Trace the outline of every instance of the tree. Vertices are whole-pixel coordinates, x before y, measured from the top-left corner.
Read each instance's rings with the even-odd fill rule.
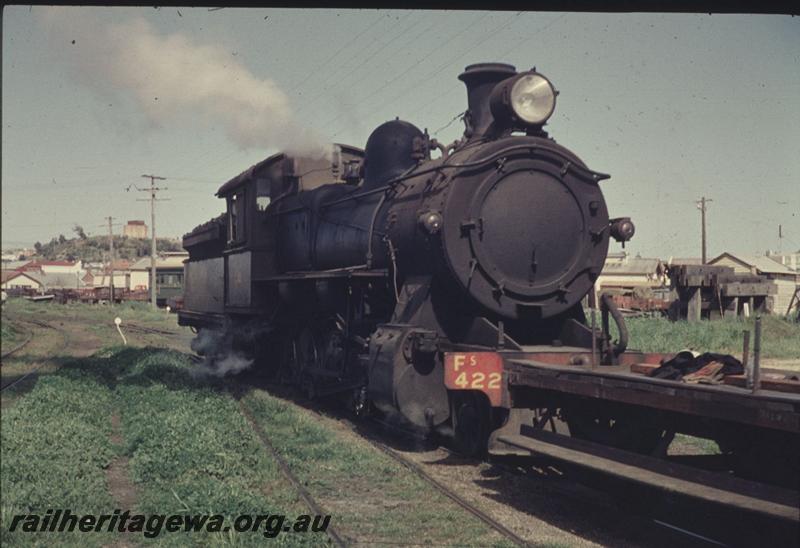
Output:
[[[63,234],[59,234],[58,241],[59,244],[64,244],[66,241],[66,239],[64,235]]]
[[[73,228],[73,230],[76,234],[81,240],[86,240],[87,236],[82,226],[77,224],[75,224]]]
[[[36,243],[35,241],[34,247],[36,254],[39,255],[42,253],[42,245],[38,240]]]

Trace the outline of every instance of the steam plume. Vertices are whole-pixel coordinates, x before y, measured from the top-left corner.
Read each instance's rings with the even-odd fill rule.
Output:
[[[235,375],[253,365],[253,360],[245,357],[231,348],[230,341],[223,332],[201,329],[196,338],[191,341],[190,346],[193,351],[205,355],[203,360],[192,372],[198,376],[213,376],[222,377],[228,374]]]
[[[270,79],[258,77],[220,46],[197,44],[181,33],[161,35],[145,19],[137,17],[118,24],[105,23],[92,16],[92,10],[63,7],[49,7],[41,10],[40,20],[48,30],[53,45],[81,82],[103,93],[124,93],[132,97],[145,116],[153,123],[189,119],[205,122],[211,127],[222,127],[231,140],[243,149],[256,148],[277,148],[295,153],[318,157],[329,152],[320,139],[310,131],[299,126],[294,119],[287,95]]]

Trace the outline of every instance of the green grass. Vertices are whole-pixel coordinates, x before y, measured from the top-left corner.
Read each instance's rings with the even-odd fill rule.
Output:
[[[181,353],[152,348],[110,347],[89,358],[70,361],[55,373],[39,376],[32,388],[27,388],[2,414],[0,542],[8,546],[105,545],[123,540],[141,545],[177,546],[258,545],[267,542],[290,546],[320,546],[329,543],[325,533],[284,533],[267,540],[262,532],[166,533],[151,539],[139,533],[124,536],[113,533],[39,533],[7,532],[13,514],[44,512],[50,508],[69,508],[74,513],[110,514],[117,508],[106,471],[117,458],[128,457],[128,475],[137,492],[133,508],[119,508],[141,514],[222,514],[229,526],[236,515],[286,514],[290,525],[297,515],[310,513],[265,450],[222,381],[193,377],[191,362]],[[397,463],[362,440],[343,437],[292,404],[254,390],[244,399],[303,484],[332,516],[331,525],[350,540],[369,545],[375,542],[503,546],[504,540]],[[111,443],[111,416],[120,415],[122,444]]]
[[[113,305],[103,304],[70,303],[60,304],[52,301],[40,302],[35,302],[22,298],[14,298],[9,300],[3,310],[3,316],[18,317],[50,317],[60,320],[76,320],[89,323],[90,325],[97,324],[108,325],[114,329],[113,319],[118,316],[123,320],[123,327],[125,321],[134,321],[138,323],[173,325],[177,327],[176,314],[168,314],[162,309],[154,310],[149,303],[139,302],[126,302]]]
[[[186,357],[179,354],[152,350],[148,353],[138,352],[119,378],[117,389],[123,411],[122,424],[126,445],[125,452],[130,456],[130,472],[134,482],[142,487],[137,510],[146,514],[161,513],[205,513],[226,515],[229,525],[237,514],[286,513],[290,519],[307,512],[292,489],[281,477],[277,467],[260,444],[232,398],[217,386],[192,379]],[[257,545],[266,541],[262,534],[250,532],[213,535],[194,533],[193,542],[199,544]],[[325,533],[282,534],[272,541],[282,545],[322,545],[327,540]],[[186,537],[166,534],[155,540],[159,545],[184,545]]]
[[[110,491],[105,469],[120,455],[129,456],[129,474],[138,492],[135,507],[120,509],[149,514],[221,514],[228,518],[240,514],[286,514],[289,521],[308,512],[266,454],[232,398],[218,386],[192,379],[190,362],[182,354],[150,348],[117,347],[105,350],[92,358],[71,361],[54,374],[39,376],[35,386],[2,413],[0,485],[3,489],[0,540],[3,545],[45,546],[60,545],[100,546],[121,538],[109,533],[37,533],[7,532],[13,514],[38,512],[43,515],[48,508],[69,508],[74,513],[110,514],[117,506]],[[164,533],[150,540],[139,534],[124,537],[129,542],[170,546],[257,545],[267,540],[260,532],[222,532]],[[283,533],[269,541],[288,546],[324,545],[328,539],[324,533]],[[124,444],[116,447],[110,440],[112,414],[121,414]]]
[[[24,340],[25,335],[20,328],[11,321],[7,321],[4,317],[0,323],[0,346],[3,352],[7,352]]]
[[[661,318],[626,318],[626,324],[629,331],[630,339],[628,347],[648,352],[676,352],[683,349],[689,348],[699,352],[709,352],[728,353],[740,358],[742,353],[742,330],[751,330],[751,353],[754,339],[754,318],[744,319],[727,318],[719,320],[694,322],[682,321],[674,322]],[[762,316],[762,357],[777,359],[800,359],[800,325],[775,316]]]
[[[2,458],[0,465],[1,510],[2,530],[0,540],[3,545],[25,545],[48,546],[58,544],[96,546],[109,541],[109,534],[53,533],[28,534],[8,531],[13,514],[44,513],[50,508],[69,508],[74,513],[107,513],[114,505],[105,483],[105,469],[115,456],[115,449],[109,440],[110,424],[108,420],[114,400],[111,390],[94,375],[77,366],[64,368],[58,375],[41,376],[32,392],[19,399],[14,406],[3,410],[0,443]],[[87,360],[83,364],[93,366],[97,361]]]
[[[301,411],[292,404],[262,392],[252,392],[244,400],[294,473],[305,479],[307,488],[338,516],[345,534],[350,533],[360,542],[385,544],[394,542],[464,546],[505,546],[507,542],[432,488],[407,469],[362,440],[336,432],[313,416]]]

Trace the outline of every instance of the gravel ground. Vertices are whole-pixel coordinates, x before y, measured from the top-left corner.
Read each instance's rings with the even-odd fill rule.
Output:
[[[473,459],[465,459],[440,448],[426,451],[399,451],[402,455],[423,467],[425,471],[534,545],[585,546],[609,546],[628,547],[652,545],[653,541],[644,534],[650,526],[645,520],[636,520],[627,515],[624,521],[619,516],[628,513],[620,508],[608,496],[575,483],[547,465],[519,467],[514,471],[500,459],[500,464],[485,462],[477,464]]]
[[[318,416],[315,412],[316,417],[339,435],[356,444],[369,444],[369,437],[374,437],[423,468],[425,472],[439,481],[535,546],[613,546],[618,547],[665,546],[663,532],[655,528],[648,519],[632,517],[629,510],[622,509],[610,496],[580,485],[543,463],[539,466],[514,467],[508,459],[500,458],[497,464],[464,458],[426,442],[401,441],[389,433],[376,433],[372,427],[353,427],[349,420],[341,420],[324,413]],[[303,401],[295,401],[302,406],[317,407]]]

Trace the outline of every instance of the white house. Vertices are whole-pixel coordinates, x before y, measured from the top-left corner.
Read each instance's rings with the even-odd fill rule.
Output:
[[[31,272],[16,271],[2,270],[2,289],[12,289],[23,288],[39,290],[43,287],[42,282],[35,278]]]

